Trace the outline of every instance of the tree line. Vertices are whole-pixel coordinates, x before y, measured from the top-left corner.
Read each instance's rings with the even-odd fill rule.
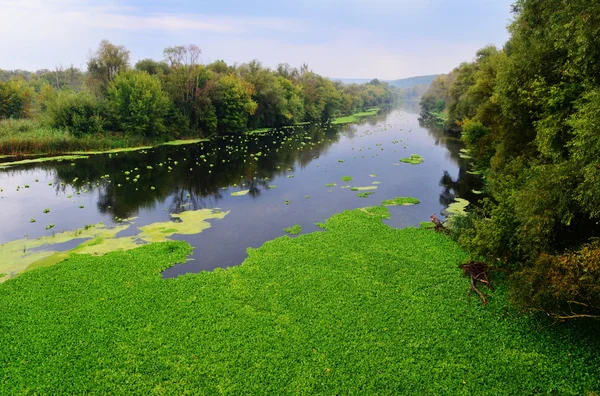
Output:
[[[581,0],[560,1],[560,5],[542,0],[518,0],[513,6],[514,21],[509,26],[510,38],[501,50],[490,45],[478,51],[473,62],[463,63],[448,74],[439,76],[421,100],[422,114],[444,113],[447,128],[460,130],[475,172],[480,173],[486,182],[487,197],[478,203],[477,208],[455,223],[461,225],[457,240],[474,255],[486,257],[511,275],[511,294],[513,301],[528,309],[543,311],[558,319],[590,317],[600,318],[600,181],[600,19],[600,3]]]
[[[34,72],[0,70],[0,118],[36,118],[51,127],[67,130],[77,136],[115,132],[148,137],[161,136],[173,137],[241,133],[245,131],[264,127],[273,128],[307,122],[326,122],[339,115],[345,115],[367,108],[391,105],[398,97],[398,91],[386,83],[375,79],[366,84],[344,84],[332,81],[315,73],[305,65],[298,69],[282,63],[274,71],[255,60],[241,65],[229,65],[221,60],[205,65],[200,62],[201,50],[195,45],[169,47],[163,50],[163,60],[143,59],[131,66],[130,53],[126,48],[103,40],[96,51],[89,58],[86,72],[72,67]]]

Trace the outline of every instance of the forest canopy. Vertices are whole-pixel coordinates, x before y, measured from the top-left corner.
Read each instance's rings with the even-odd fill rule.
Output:
[[[255,60],[241,65],[229,65],[220,60],[209,64],[199,62],[201,50],[195,45],[169,47],[165,49],[161,60],[143,59],[131,65],[130,52],[124,47],[103,40],[95,52],[89,56],[85,72],[73,67],[33,72],[0,70],[0,119],[15,119],[32,118],[51,128],[66,130],[75,136],[82,136],[117,132],[129,136],[158,137],[205,136],[239,133],[252,129],[278,127],[306,122],[327,122],[338,115],[347,115],[364,109],[391,105],[398,97],[398,90],[383,82],[375,80],[365,84],[344,84],[332,81],[313,72],[305,64],[299,69],[281,63],[274,71]]]

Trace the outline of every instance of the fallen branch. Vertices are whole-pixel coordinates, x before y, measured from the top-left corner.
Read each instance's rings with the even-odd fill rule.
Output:
[[[470,276],[471,280],[471,288],[470,292],[474,291],[478,294],[482,301],[484,305],[487,304],[487,300],[485,296],[477,287],[476,282],[480,282],[490,289],[492,292],[494,289],[491,285],[489,280],[488,275],[489,268],[487,264],[483,262],[476,262],[470,261],[458,266],[463,269],[464,274]]]
[[[435,213],[434,214],[430,216],[430,220],[434,223],[436,232],[441,232],[446,230],[446,229],[442,223],[437,217]]]

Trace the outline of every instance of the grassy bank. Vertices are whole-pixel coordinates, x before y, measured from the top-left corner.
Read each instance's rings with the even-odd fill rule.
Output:
[[[163,144],[186,144],[203,140],[204,139],[191,139],[171,141],[167,138],[150,138],[127,136],[120,134],[112,134],[77,137],[64,130],[49,128],[30,120],[0,120],[0,156],[80,154],[91,154],[126,151],[141,149],[146,149]]]
[[[365,111],[357,112],[351,115],[342,117],[335,118],[332,122],[332,124],[345,124],[357,122],[361,119],[360,118],[376,115],[379,111],[379,109],[377,108],[373,108]]]
[[[456,266],[468,256],[444,236],[424,229],[391,229],[381,221],[389,214],[384,207],[343,212],[326,221],[326,232],[278,238],[252,251],[242,266],[163,280],[159,272],[185,259],[191,248],[185,242],[164,242],[99,257],[79,255],[53,266],[31,271],[0,285],[0,394],[38,393],[53,394],[75,393],[156,394],[210,393],[241,394],[301,393],[343,394],[362,392],[368,394],[592,394],[600,389],[600,358],[597,354],[598,340],[581,332],[578,337],[563,327],[541,327],[532,319],[517,315],[509,308],[502,290],[495,293],[486,307],[467,295],[469,284]]]

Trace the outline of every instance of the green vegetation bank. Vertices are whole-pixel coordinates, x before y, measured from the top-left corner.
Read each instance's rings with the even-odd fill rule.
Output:
[[[437,78],[421,101],[424,116],[431,114],[446,123],[447,128],[461,130],[474,173],[482,174],[487,184],[487,197],[479,202],[468,215],[456,221],[460,225],[459,242],[474,255],[485,257],[499,268],[511,274],[511,299],[527,309],[543,311],[557,319],[600,317],[600,178],[600,29],[600,4],[581,0],[550,2],[538,0],[519,0],[513,5],[514,19],[509,28],[511,37],[502,49],[487,47],[480,50],[473,62],[462,64],[448,74]]]

